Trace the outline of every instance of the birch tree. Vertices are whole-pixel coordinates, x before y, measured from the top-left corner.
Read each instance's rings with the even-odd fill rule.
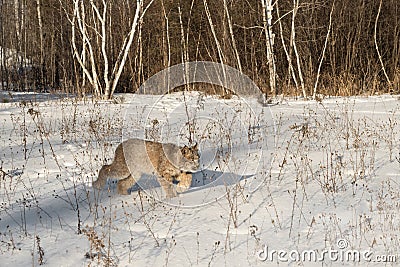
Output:
[[[332,16],[334,9],[335,1],[333,1],[332,6],[330,13],[329,20],[329,24],[327,33],[324,44],[320,62],[319,63],[316,80],[315,83],[313,93],[313,98],[315,101],[316,97],[318,84],[320,75],[321,69],[325,55],[326,49],[327,47],[330,34],[332,25]]]
[[[14,11],[15,29],[15,33],[16,43],[15,44],[17,65],[19,65],[18,67],[22,66],[23,59],[22,55],[23,45],[23,35],[25,28],[25,7],[23,2],[19,0],[14,0]]]
[[[265,35],[266,46],[267,52],[267,60],[269,72],[270,87],[270,91],[271,95],[276,95],[276,68],[274,56],[274,48],[273,50],[274,42],[274,35],[272,29],[272,15],[273,7],[272,0],[261,0],[262,7],[263,13],[262,12],[263,18],[263,24]]]
[[[293,7],[292,16],[290,44],[295,54],[296,58],[298,74],[300,81],[302,92],[304,98],[307,98],[307,95],[304,83],[303,75],[301,65],[301,59],[299,54],[298,51],[296,43],[296,33],[295,20],[297,13],[299,9],[299,0],[293,0]]]
[[[379,48],[377,40],[377,28],[378,22],[382,7],[382,0],[380,0],[379,5],[379,6],[376,17],[374,27],[374,42],[375,46],[378,56],[380,64],[381,64],[382,70],[386,79],[388,85],[389,91],[390,93],[391,86],[391,82],[387,73],[386,70]]]
[[[87,80],[93,88],[95,95],[104,99],[109,99],[113,96],[126,62],[129,51],[132,45],[139,22],[147,10],[154,0],[150,1],[144,9],[144,0],[137,0],[135,13],[128,32],[121,44],[117,58],[111,62],[109,53],[107,48],[111,38],[108,33],[112,33],[111,24],[113,17],[111,10],[112,1],[108,0],[73,0],[73,6],[72,15],[68,17],[68,11],[66,13],[71,24],[71,40],[74,57],[78,63]],[[77,43],[81,43],[80,47]]]
[[[36,0],[36,7],[39,31],[40,49],[40,81],[43,86],[45,84],[44,79],[44,51],[43,32],[42,14],[41,11],[41,4],[40,0]]]

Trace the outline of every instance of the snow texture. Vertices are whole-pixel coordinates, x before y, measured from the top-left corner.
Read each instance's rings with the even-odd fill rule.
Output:
[[[0,266],[144,266],[278,266],[354,266],[396,266],[400,252],[400,188],[399,97],[386,95],[369,97],[327,98],[320,101],[310,101],[286,98],[277,105],[263,107],[255,97],[223,99],[196,92],[165,95],[117,95],[114,101],[80,100],[43,94],[15,94],[2,92],[0,107]],[[137,137],[183,145],[195,140],[201,147],[201,170],[195,173],[190,190],[170,200],[165,198],[155,177],[142,177],[127,197],[116,194],[116,181],[110,179],[103,191],[94,190],[91,185],[102,165],[111,162],[114,150],[121,141],[132,137]],[[336,251],[342,256],[348,252],[371,253],[370,257],[356,262],[324,255],[324,251]],[[294,261],[295,254],[313,250],[319,258],[315,260]],[[281,251],[280,258],[272,250]]]

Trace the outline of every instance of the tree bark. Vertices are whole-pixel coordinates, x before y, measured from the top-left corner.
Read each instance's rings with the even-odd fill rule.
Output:
[[[265,35],[266,40],[267,56],[267,61],[269,73],[270,95],[275,96],[276,94],[276,69],[274,55],[274,36],[272,29],[272,13],[273,9],[272,0],[261,0],[263,12],[263,24]]]

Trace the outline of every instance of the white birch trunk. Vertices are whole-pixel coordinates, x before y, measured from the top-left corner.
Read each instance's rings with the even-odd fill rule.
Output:
[[[227,0],[223,0],[224,4],[224,8],[227,18],[229,30],[231,38],[232,44],[237,62],[238,67],[240,72],[242,72],[242,69],[240,57],[237,49],[236,42],[234,35],[232,23],[227,4]]]
[[[288,70],[289,76],[292,75],[293,82],[295,83],[296,90],[298,90],[298,84],[296,76],[292,62],[291,56],[288,50],[284,40],[283,30],[282,23],[280,17],[278,3],[277,4],[277,13],[279,22],[280,34],[282,44],[288,63]]]
[[[40,0],[36,0],[37,8],[37,14],[39,30],[40,48],[41,55],[40,56],[40,65],[41,82],[43,82],[44,76],[43,70],[44,62],[44,56],[43,37],[43,28],[41,10],[41,5]]]
[[[143,6],[143,0],[137,0],[136,12],[135,13],[134,19],[131,25],[131,29],[128,35],[128,40],[125,45],[121,48],[122,56],[121,60],[116,62],[113,72],[113,81],[110,94],[109,97],[111,97],[115,91],[116,88],[121,74],[125,65],[128,54],[129,51],[132,44],[140,16],[140,12]],[[143,12],[142,15],[143,16],[154,0],[152,0]]]
[[[276,68],[274,56],[274,48],[273,50],[274,42],[274,35],[272,29],[272,13],[273,9],[272,0],[261,0],[262,7],[263,11],[263,25],[266,39],[267,57],[267,61],[269,71],[270,85],[270,91],[271,95],[276,95]]]
[[[72,26],[71,30],[72,35],[71,39],[72,43],[72,47],[75,57],[89,81],[89,83],[93,86],[96,96],[101,96],[101,90],[99,85],[97,72],[95,66],[96,66],[93,53],[93,49],[89,40],[87,36],[86,27],[86,22],[82,20],[81,14],[85,14],[83,2],[84,1],[74,0],[74,10],[72,20],[70,20]],[[78,28],[80,32],[83,43],[87,44],[89,51],[91,70],[91,72],[84,63],[81,58],[76,45],[76,28]],[[78,24],[78,26],[75,25]]]
[[[378,22],[382,7],[382,0],[380,0],[377,15],[375,20],[374,29],[374,42],[375,46],[382,69],[383,72],[389,86],[389,88],[388,92],[390,92],[392,85],[392,84],[386,71],[385,65],[384,65],[383,61],[379,48],[377,40],[377,28]]]
[[[209,24],[214,40],[216,44],[219,58],[221,64],[224,64],[222,65],[223,67],[222,69],[223,73],[223,84],[227,84],[225,68],[224,68],[225,61],[221,46],[219,41],[218,40],[215,29],[210,12],[208,6],[207,1],[205,0],[203,0],[204,5],[206,14]],[[225,93],[227,93],[226,89],[227,85],[226,87],[225,85],[223,89]]]
[[[18,58],[20,57],[21,49],[21,23],[19,13],[19,0],[14,0],[14,10],[15,22],[16,38],[16,42],[17,42],[15,47],[17,51],[16,56],[17,63],[19,63],[18,60],[19,62]]]
[[[301,85],[303,97],[306,98],[307,98],[307,94],[305,90],[305,88],[303,76],[302,72],[300,59],[297,48],[295,40],[295,19],[299,5],[299,1],[297,0],[293,0],[293,5],[294,5],[293,9],[292,22],[292,26],[291,33],[292,31],[291,40],[291,44],[293,48],[294,53],[295,53],[297,65],[298,73]]]
[[[315,100],[316,98],[317,90],[320,74],[321,69],[322,65],[324,59],[327,46],[331,30],[332,22],[332,16],[334,9],[335,1],[333,1],[332,7],[330,13],[328,31],[325,40],[323,50],[317,73],[316,81],[314,86],[313,95],[313,99]]]
[[[94,0],[89,0],[88,4],[91,10],[85,10],[85,5],[83,0],[73,0],[74,5],[72,19],[65,10],[67,16],[71,24],[72,34],[72,47],[74,55],[89,83],[93,86],[96,96],[106,99],[111,98],[114,93],[127,59],[128,54],[132,45],[138,24],[142,20],[143,16],[154,0],[151,0],[143,11],[143,0],[137,0],[137,5],[133,21],[130,27],[130,30],[119,50],[119,54],[114,66],[110,66],[107,48],[112,36],[106,34],[113,31],[110,29],[112,14],[109,7],[110,3],[109,0],[102,0],[99,5]],[[80,38],[82,42],[82,47],[78,49],[77,42]],[[85,14],[91,15],[91,20],[86,20]],[[101,56],[99,58],[95,58],[96,54]],[[109,71],[112,67],[112,72]]]

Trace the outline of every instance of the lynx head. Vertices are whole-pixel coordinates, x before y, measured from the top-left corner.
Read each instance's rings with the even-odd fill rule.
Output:
[[[190,172],[196,172],[199,166],[199,154],[197,142],[195,145],[190,147],[185,145],[185,146],[180,148],[181,154],[183,156],[181,160],[181,166],[183,170],[183,171]]]

